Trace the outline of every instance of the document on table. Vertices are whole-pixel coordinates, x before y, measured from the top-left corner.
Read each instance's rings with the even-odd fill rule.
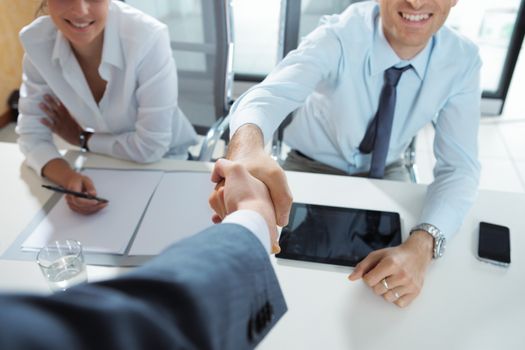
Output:
[[[163,177],[155,192],[128,255],[156,255],[173,243],[200,231],[212,225],[211,217],[213,213],[208,204],[208,198],[215,185],[211,182],[209,173],[189,172],[166,172]]]
[[[73,239],[82,242],[84,251],[90,252],[120,254],[124,253],[137,227],[151,197],[162,178],[164,173],[159,171],[107,170],[103,169],[86,169],[83,173],[91,178],[96,186],[98,195],[109,200],[109,205],[101,211],[92,215],[84,215],[73,212],[68,206],[63,196],[47,215],[37,226],[31,235],[22,244],[22,250],[38,250],[48,243],[56,240]]]

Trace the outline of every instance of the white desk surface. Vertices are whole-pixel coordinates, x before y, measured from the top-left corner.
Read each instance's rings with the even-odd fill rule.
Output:
[[[430,266],[422,293],[407,309],[400,309],[375,296],[361,281],[350,282],[345,278],[352,271],[348,268],[308,263],[292,263],[272,258],[289,310],[260,345],[259,349],[464,349],[525,349],[525,195],[482,190],[459,233],[449,242],[445,256]],[[345,177],[288,172],[288,177],[295,201],[340,206],[396,211],[400,213],[405,239],[408,229],[416,222],[426,187],[421,185]],[[31,170],[22,164],[23,158],[15,144],[0,143],[2,191],[0,198],[0,210],[2,221],[0,232],[0,255],[6,250],[50,197],[50,192],[40,188],[42,180]],[[512,264],[506,269],[480,262],[475,258],[479,220],[509,226],[511,233]],[[0,291],[28,291],[44,293],[50,292],[35,262],[0,260]],[[211,164],[165,160],[157,164],[145,166],[151,168],[210,171]],[[91,167],[137,167],[136,164],[90,155],[85,164]],[[88,266],[89,281],[113,277],[126,269]]]

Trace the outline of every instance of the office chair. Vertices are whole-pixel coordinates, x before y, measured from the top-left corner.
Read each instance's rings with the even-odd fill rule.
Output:
[[[283,59],[289,52],[297,48],[300,38],[306,35],[318,26],[320,18],[325,14],[340,13],[350,5],[363,0],[328,0],[321,2],[313,0],[282,0],[286,2],[283,7],[280,24],[283,29],[279,32],[283,33],[280,42],[280,51]],[[271,149],[271,157],[277,161],[283,160],[285,156],[283,153],[283,140],[284,130],[290,123],[293,118],[292,112],[279,127],[273,135]],[[416,137],[414,136],[402,157],[412,182],[417,183],[418,179],[418,175],[415,158],[416,156]]]
[[[220,138],[224,135],[228,125],[226,119],[232,100],[233,72],[233,54],[232,11],[231,0],[151,0],[147,1],[133,0],[126,0],[129,4],[167,24],[170,32],[171,46],[177,67],[179,86],[178,102],[180,107],[192,124],[199,135],[204,135],[199,153],[196,159],[202,161],[210,161],[215,148]]]

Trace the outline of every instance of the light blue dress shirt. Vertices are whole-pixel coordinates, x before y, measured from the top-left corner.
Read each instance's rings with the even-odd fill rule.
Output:
[[[292,147],[317,160],[352,174],[369,171],[371,156],[360,153],[358,147],[377,109],[385,70],[392,66],[403,66],[410,64],[414,67],[404,73],[397,88],[397,99],[387,164],[397,161],[414,136],[429,122],[435,123],[434,153],[437,161],[434,171],[435,181],[429,186],[425,204],[420,215],[420,221],[434,225],[448,237],[458,230],[476,195],[479,179],[480,167],[477,157],[477,136],[480,114],[480,89],[479,76],[481,65],[477,47],[467,39],[445,26],[434,35],[424,50],[410,61],[400,60],[383,35],[378,3],[371,1],[352,5],[340,15],[325,17],[321,25],[304,39],[297,50],[290,53],[263,82],[248,91],[236,101],[231,112],[231,135],[245,123],[253,123],[261,128],[266,143],[286,116],[296,109],[295,117],[285,132],[285,142]]]

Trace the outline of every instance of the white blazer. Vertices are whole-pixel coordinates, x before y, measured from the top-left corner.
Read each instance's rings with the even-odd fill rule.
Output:
[[[187,147],[196,143],[196,133],[178,106],[177,77],[175,63],[172,56],[167,26],[122,2],[111,1],[105,30],[102,59],[98,72],[107,83],[106,92],[97,106],[81,69],[68,41],[56,28],[49,16],[40,17],[21,31],[20,36],[25,52],[23,63],[23,79],[20,94],[18,129],[20,147],[27,159],[27,163],[40,174],[43,166],[60,155],[54,144],[51,131],[39,121],[46,116],[38,107],[46,93],[56,96],[84,129],[89,128],[95,130],[88,144],[90,151],[143,163],[156,161],[165,156],[187,158]]]

